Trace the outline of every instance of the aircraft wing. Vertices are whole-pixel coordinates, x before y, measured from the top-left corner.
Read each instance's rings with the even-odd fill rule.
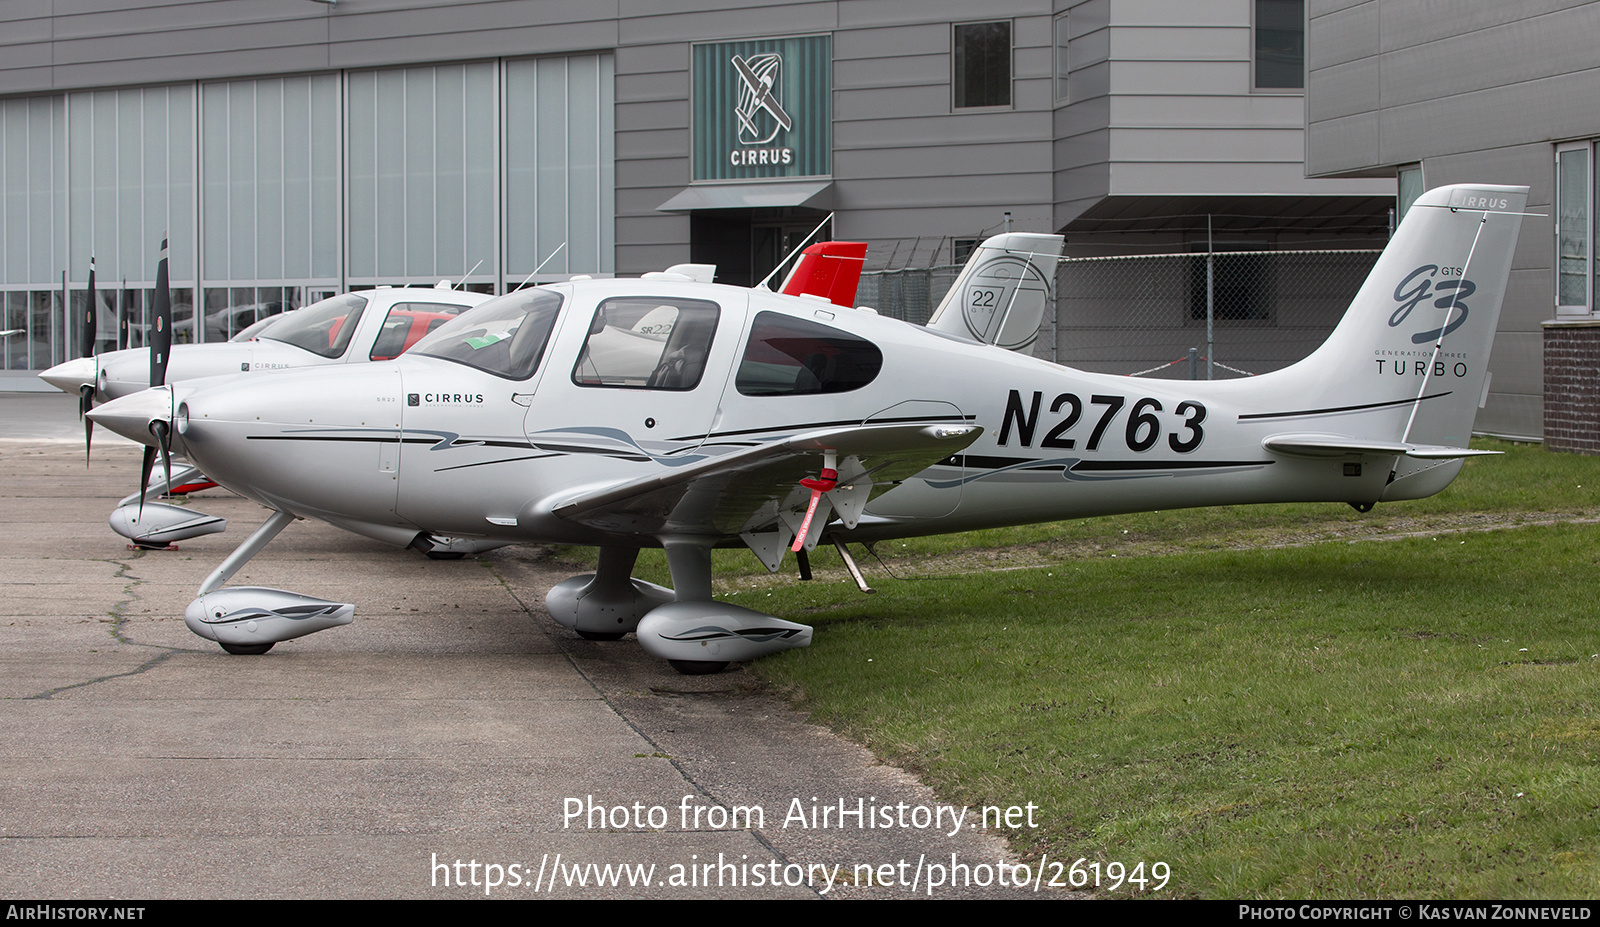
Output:
[[[836,461],[837,487],[824,495],[830,509],[819,513],[811,543],[832,511],[852,527],[868,501],[940,460],[966,448],[982,434],[983,428],[964,421],[928,424],[858,425],[803,433],[615,485],[591,490],[557,501],[552,510],[558,517],[611,532],[652,536],[679,534],[727,537],[782,530],[788,522],[790,538],[810,499],[810,491],[798,483],[804,477],[817,477],[829,452]]]
[[[1309,457],[1337,457],[1355,455],[1394,455],[1430,460],[1452,459],[1499,454],[1503,452],[1443,446],[1356,439],[1345,436],[1322,434],[1283,434],[1266,437],[1261,443],[1265,449],[1294,456]]]

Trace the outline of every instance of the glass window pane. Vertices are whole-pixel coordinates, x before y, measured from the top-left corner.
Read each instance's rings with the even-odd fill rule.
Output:
[[[529,288],[483,303],[440,327],[414,345],[413,353],[449,360],[515,380],[527,380],[537,371],[562,303],[561,295],[539,288]]]
[[[1304,87],[1304,67],[1305,57],[1304,34],[1305,19],[1304,0],[1255,0],[1254,52],[1255,56],[1255,87],[1263,89],[1300,89]]]
[[[1011,101],[1011,24],[1007,22],[957,24],[954,28],[954,104],[956,108],[1010,105]]]
[[[821,324],[763,311],[755,319],[736,377],[736,388],[741,394],[753,396],[779,396],[845,392],[866,386],[878,375],[882,366],[882,352],[868,341]]]
[[[598,308],[572,378],[578,385],[687,391],[700,383],[719,316],[719,306],[703,300],[638,297],[605,299]]]
[[[1588,213],[1588,151],[1584,149],[1560,151],[1558,157],[1558,306],[1587,307],[1588,300],[1587,283],[1589,274]]]

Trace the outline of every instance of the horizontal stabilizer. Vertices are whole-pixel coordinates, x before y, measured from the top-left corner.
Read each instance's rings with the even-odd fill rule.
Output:
[[[1299,457],[1326,458],[1360,455],[1384,455],[1403,456],[1427,460],[1442,460],[1499,454],[1504,452],[1455,447],[1372,440],[1362,440],[1345,436],[1322,434],[1285,434],[1266,437],[1261,444],[1269,451]]]

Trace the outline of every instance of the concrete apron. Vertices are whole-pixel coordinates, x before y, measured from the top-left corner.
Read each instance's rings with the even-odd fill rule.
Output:
[[[232,657],[186,630],[181,615],[205,575],[265,517],[264,509],[218,489],[197,495],[193,507],[229,519],[228,531],[182,543],[176,552],[133,552],[105,524],[117,499],[136,488],[140,456],[133,444],[98,440],[89,470],[79,440],[0,440],[0,524],[10,541],[0,558],[0,892],[13,898],[773,898],[1018,897],[1032,892],[993,886],[995,864],[1015,862],[998,839],[972,827],[858,826],[837,811],[938,804],[928,788],[793,713],[741,669],[706,677],[681,677],[632,642],[584,642],[543,614],[543,592],[569,573],[536,547],[508,548],[458,562],[433,561],[312,522],[296,522],[233,580],[357,603],[355,624],[284,643],[261,657]],[[990,887],[929,885],[953,861]],[[799,826],[790,815],[798,806],[813,824],[820,808],[832,809],[833,827]]]

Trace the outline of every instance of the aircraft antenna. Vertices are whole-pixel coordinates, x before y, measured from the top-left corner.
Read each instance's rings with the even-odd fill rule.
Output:
[[[471,276],[484,261],[484,259],[480,259],[461,279],[456,286],[451,288],[453,290],[459,287],[464,287],[466,278]]]
[[[519,290],[526,286],[533,276],[535,275],[567,245],[565,241],[560,245],[525,278],[513,291]]]
[[[836,213],[830,212],[799,245],[792,249],[772,270],[766,277],[761,280],[757,286],[766,287],[769,282],[790,259],[801,253],[804,248],[810,243],[811,239],[818,235],[821,231],[833,218]]]

